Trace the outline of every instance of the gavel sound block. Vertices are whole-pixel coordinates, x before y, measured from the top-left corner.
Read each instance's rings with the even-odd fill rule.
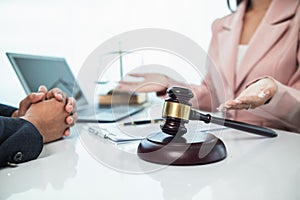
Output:
[[[206,164],[220,161],[226,157],[226,149],[224,143],[217,137],[208,133],[203,133],[202,137],[186,137],[187,130],[184,125],[190,121],[188,120],[196,120],[203,121],[206,123],[213,123],[250,133],[266,137],[275,137],[278,135],[273,130],[241,122],[214,117],[208,114],[203,114],[198,111],[191,108],[191,103],[188,102],[193,96],[192,92],[186,88],[174,87],[168,90],[167,92],[169,96],[165,101],[162,117],[165,119],[165,123],[161,127],[162,132],[155,133],[142,140],[138,148],[138,156],[147,161],[163,164],[174,165],[187,165]],[[194,134],[200,134],[193,132],[188,132]]]
[[[226,158],[227,153],[224,143],[217,137],[208,133],[203,133],[203,137],[191,137],[193,138],[186,137],[187,129],[184,125],[189,122],[190,117],[191,105],[189,101],[193,96],[192,92],[186,88],[172,87],[167,92],[169,96],[165,101],[162,117],[165,119],[165,123],[161,127],[162,132],[152,134],[140,142],[138,149],[138,156],[142,159],[151,162],[169,165],[191,165],[206,164],[216,162]]]

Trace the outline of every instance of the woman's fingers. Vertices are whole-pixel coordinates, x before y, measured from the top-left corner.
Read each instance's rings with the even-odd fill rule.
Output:
[[[129,74],[129,76],[136,77],[144,77],[148,74],[146,74],[132,73],[133,74]]]
[[[219,106],[218,110],[224,111],[229,110],[254,109],[265,104],[269,102],[270,100],[274,95],[276,93],[277,87],[275,83],[272,79],[268,78],[264,78],[255,82],[247,87],[235,100],[231,100],[227,101]]]
[[[254,96],[239,96],[237,99],[228,101],[223,104],[222,103],[218,109],[219,110],[240,110],[244,109],[248,110],[250,109],[254,109],[260,106],[265,104],[270,98],[270,94],[268,90],[263,90],[265,91],[261,91],[258,95]]]

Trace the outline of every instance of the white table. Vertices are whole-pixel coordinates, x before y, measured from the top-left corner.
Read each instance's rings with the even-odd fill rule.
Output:
[[[0,170],[0,199],[92,199],[147,199],[151,200],[166,199],[177,199],[181,200],[190,199],[213,200],[225,199],[234,200],[270,200],[296,200],[300,199],[300,134],[281,131],[277,131],[279,137],[273,138],[266,138],[230,129],[227,129],[217,133],[226,145],[228,155],[225,160],[213,164],[193,166],[167,166],[149,163],[139,159],[135,152],[138,142],[117,145],[86,131],[86,125],[81,125],[73,130],[72,137],[45,145],[43,152],[37,160],[25,163],[16,168],[6,168]],[[131,127],[143,132],[159,130],[157,125],[147,125],[138,127]],[[202,125],[205,130],[207,125]],[[139,118],[143,114],[135,116]]]

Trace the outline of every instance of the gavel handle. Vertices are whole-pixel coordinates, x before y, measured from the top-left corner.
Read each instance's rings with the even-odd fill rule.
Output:
[[[255,134],[268,137],[275,137],[277,136],[276,132],[270,129],[242,122],[226,119],[221,118],[213,117],[209,114],[203,114],[197,111],[193,110],[191,110],[190,116],[190,120],[200,120],[205,122],[206,123],[212,123],[228,127],[243,131],[244,131]]]

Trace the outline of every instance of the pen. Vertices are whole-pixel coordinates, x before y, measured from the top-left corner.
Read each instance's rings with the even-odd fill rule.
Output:
[[[94,81],[95,84],[103,84],[114,83],[118,83],[118,81]]]
[[[124,126],[136,125],[151,124],[159,123],[165,121],[162,119],[153,119],[149,120],[142,120],[127,122],[122,123],[118,123],[119,125]],[[113,121],[103,121],[95,119],[79,119],[78,118],[77,123],[113,123]]]
[[[119,125],[125,126],[136,125],[151,124],[159,123],[165,121],[162,119],[153,119],[149,120],[144,120],[134,121],[122,123],[119,123]]]

